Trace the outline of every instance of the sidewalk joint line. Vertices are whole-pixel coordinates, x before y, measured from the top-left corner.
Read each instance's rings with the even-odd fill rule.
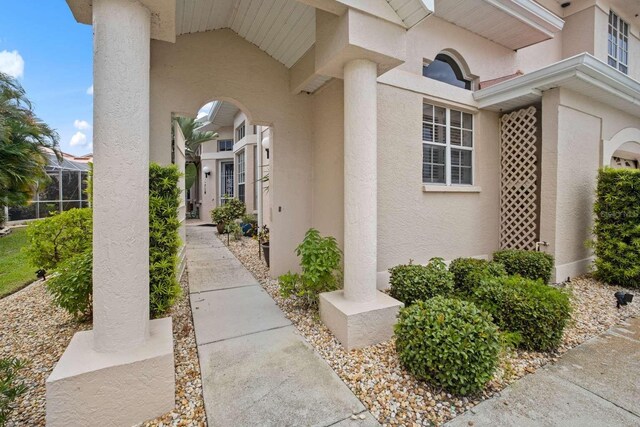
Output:
[[[340,419],[325,426],[323,427],[330,427],[349,419],[354,415],[358,416],[364,413],[368,412],[367,408],[359,412],[355,413],[353,413],[344,418]],[[364,421],[359,419],[358,419],[358,421]]]
[[[195,295],[205,293],[213,292],[232,289],[248,287],[257,286],[261,286],[258,284],[250,284],[248,285],[244,285],[234,286],[222,288],[199,291],[190,292],[190,295]]]
[[[258,331],[248,333],[236,336],[225,338],[204,343],[199,343],[196,345],[200,346],[203,346],[211,344],[229,340],[239,338],[256,334],[275,330],[285,328],[290,326],[294,326],[293,325],[287,318],[287,321],[289,321],[289,324],[270,328]]]
[[[622,406],[591,390],[566,378],[561,378],[563,379],[569,383],[574,385],[599,398],[615,406],[616,407],[621,409],[638,418],[640,418],[640,415]]]

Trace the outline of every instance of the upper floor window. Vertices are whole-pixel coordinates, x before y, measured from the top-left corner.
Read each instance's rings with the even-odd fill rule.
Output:
[[[240,141],[241,139],[245,137],[246,133],[246,126],[244,121],[235,129],[236,142]]]
[[[465,78],[464,74],[456,61],[448,55],[444,54],[438,54],[432,62],[423,64],[423,76],[437,80],[458,87],[469,90],[471,89],[471,81]]]
[[[628,73],[628,47],[629,25],[616,14],[612,11],[610,11],[608,29],[608,64],[626,74]]]
[[[229,139],[230,140],[218,140],[218,152],[230,151],[234,151],[233,150],[234,141]]]
[[[424,103],[423,108],[423,167],[422,171],[423,183],[427,184],[464,185],[473,185],[473,118],[472,114]]]

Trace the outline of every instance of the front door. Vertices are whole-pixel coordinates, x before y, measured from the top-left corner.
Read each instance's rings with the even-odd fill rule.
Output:
[[[221,162],[220,167],[220,204],[224,204],[226,201],[225,196],[234,197],[234,162]]]

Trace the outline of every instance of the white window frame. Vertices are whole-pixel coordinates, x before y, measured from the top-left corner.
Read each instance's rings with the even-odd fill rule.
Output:
[[[475,172],[476,168],[475,161],[475,114],[466,111],[454,109],[444,106],[435,104],[425,99],[422,104],[423,110],[425,105],[430,105],[434,110],[432,115],[435,119],[435,107],[445,108],[445,144],[433,141],[425,141],[422,135],[422,146],[428,145],[441,147],[445,147],[445,183],[422,182],[424,186],[443,187],[474,187],[475,183]],[[452,163],[451,162],[451,152],[452,148],[471,152],[471,183],[452,183],[451,176]],[[451,110],[471,115],[471,129],[461,128],[461,145],[451,144]],[[463,135],[462,130],[471,130],[471,147],[467,147],[462,144]],[[464,116],[461,114],[461,127],[464,123]],[[424,155],[423,153],[421,165],[424,165]],[[422,123],[424,127],[425,122],[423,116]],[[434,136],[436,124],[434,122]],[[422,127],[421,128],[421,135],[423,134]]]
[[[242,121],[240,125],[235,129],[235,141],[236,143],[243,139],[246,135],[246,122]]]
[[[236,174],[237,188],[238,189],[237,193],[239,199],[240,193],[240,185],[243,185],[243,199],[244,197],[243,203],[246,203],[246,151],[244,148],[241,152],[237,153],[236,158],[236,164],[235,168],[237,172]]]
[[[608,64],[614,68],[627,75],[629,71],[629,24],[625,21],[616,13],[610,9],[608,24],[607,42],[608,54]],[[623,61],[622,51],[626,57],[626,61]],[[626,47],[623,46],[623,42]]]

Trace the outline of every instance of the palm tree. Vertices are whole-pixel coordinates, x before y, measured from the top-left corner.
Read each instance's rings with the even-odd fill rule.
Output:
[[[58,147],[58,135],[54,130],[35,116],[32,106],[20,84],[14,79],[6,74],[0,72],[0,209],[9,206],[24,205],[31,199],[38,184],[48,179],[45,170],[47,162],[47,157],[43,149],[51,150],[61,159]]]
[[[186,117],[177,117],[176,120],[180,127],[185,138],[185,148],[186,154],[195,157],[195,154],[199,145],[203,143],[211,140],[217,137],[219,135],[212,131],[201,132],[196,129],[203,124],[198,122],[194,118]]]

